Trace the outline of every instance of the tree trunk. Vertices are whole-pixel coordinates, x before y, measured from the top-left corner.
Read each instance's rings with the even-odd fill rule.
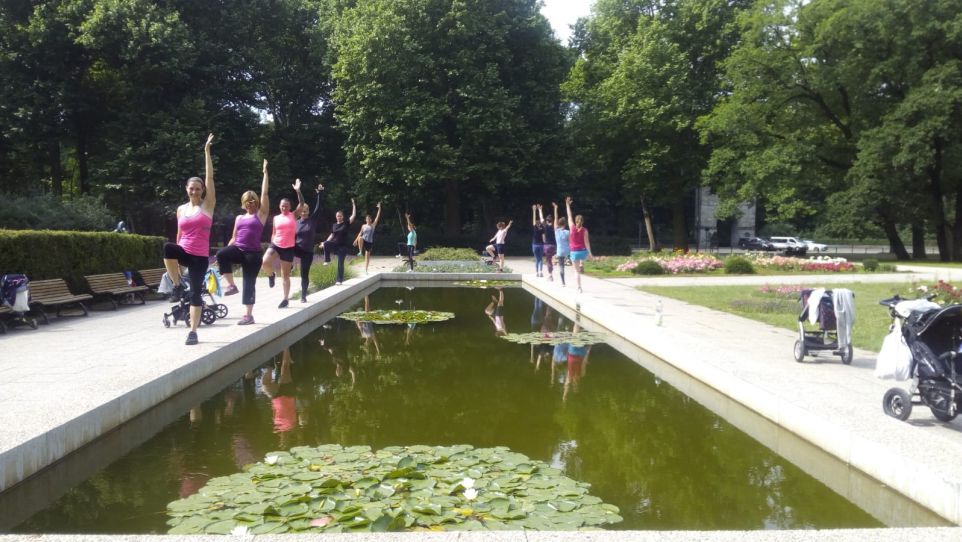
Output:
[[[451,238],[458,237],[461,233],[461,217],[460,208],[459,185],[457,180],[449,180],[445,182],[445,192],[446,196],[444,213],[445,213],[444,233],[446,237]]]
[[[654,235],[652,220],[646,203],[645,197],[641,196],[640,198],[644,222],[649,243],[650,251],[655,252],[660,250]]]
[[[888,239],[891,251],[895,254],[898,260],[908,260],[910,257],[905,247],[898,234],[896,223],[887,216],[882,216],[882,228]]]
[[[686,217],[684,202],[683,198],[676,198],[672,205],[673,241],[673,249],[680,250],[687,252],[688,244]]]
[[[86,129],[81,125],[78,130],[77,149],[77,156],[79,179],[79,194],[87,194],[89,191],[89,165],[87,149],[87,138]]]
[[[912,225],[911,231],[912,237],[912,258],[916,260],[923,260],[927,258],[924,237],[924,224],[920,222]]]
[[[932,166],[926,170],[929,178],[930,194],[933,202],[934,226],[940,261],[949,261],[951,254],[951,248],[948,242],[948,226],[945,216],[944,196],[941,185],[942,165],[942,141],[937,137],[933,142],[934,157]]]
[[[50,164],[51,186],[51,191],[57,198],[61,198],[63,193],[63,188],[62,184],[63,178],[63,173],[61,164],[60,149],[59,141],[55,140],[51,140],[48,147]]]

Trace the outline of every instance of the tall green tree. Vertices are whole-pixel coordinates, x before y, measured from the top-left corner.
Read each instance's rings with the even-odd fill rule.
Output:
[[[720,89],[719,64],[727,55],[737,36],[733,23],[737,14],[748,2],[721,0],[599,0],[594,6],[591,17],[581,25],[576,41],[580,56],[563,87],[575,107],[571,124],[577,146],[583,150],[582,166],[589,177],[608,180],[627,197],[640,199],[643,208],[653,204],[671,209],[675,247],[686,247],[688,239],[686,200],[700,183],[701,171],[709,155],[708,147],[702,144],[695,126],[697,119],[711,110]]]
[[[799,221],[809,217],[824,223],[851,224],[869,220],[882,228],[899,258],[909,257],[898,232],[899,224],[928,224],[934,232],[943,259],[962,257],[950,244],[953,232],[962,225],[955,210],[960,192],[957,168],[945,167],[958,162],[958,108],[953,83],[957,78],[962,22],[956,1],[945,0],[920,3],[907,0],[815,0],[811,2],[778,1],[761,3],[741,20],[742,40],[725,65],[729,93],[702,124],[704,140],[714,148],[706,173],[713,188],[729,202],[759,197],[774,218]]]
[[[334,69],[338,121],[346,137],[345,154],[362,193],[401,195],[408,200],[443,205],[445,235],[460,235],[464,220],[462,206],[548,180],[557,169],[561,113],[558,87],[567,68],[567,54],[555,39],[535,0],[360,0],[340,13],[334,39],[337,59]]]

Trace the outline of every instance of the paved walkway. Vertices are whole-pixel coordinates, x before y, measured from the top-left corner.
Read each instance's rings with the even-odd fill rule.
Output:
[[[791,356],[795,333],[665,298],[663,326],[655,325],[654,310],[658,297],[640,291],[624,280],[584,279],[584,294],[530,274],[523,277],[528,286],[596,321],[759,412],[855,466],[916,497],[946,517],[962,518],[962,463],[951,458],[962,457],[962,423],[938,424],[925,409],[916,410],[910,423],[896,421],[881,414],[881,396],[890,385],[872,378],[873,353],[857,350],[851,367],[832,360],[797,365]],[[122,307],[118,312],[94,311],[89,318],[60,318],[36,331],[17,329],[0,338],[0,490],[36,470],[38,460],[49,462],[92,438],[192,382],[351,297],[348,289],[376,287],[378,276],[354,278],[342,288],[330,288],[312,295],[308,303],[277,310],[281,288],[268,289],[265,279],[259,279],[255,326],[235,326],[243,310],[238,295],[226,299],[230,316],[200,330],[200,346],[184,347],[185,327],[164,329],[160,316],[169,305],[154,300],[143,307]],[[399,262],[391,257],[372,261],[372,272],[387,272]],[[508,266],[529,274],[534,268],[527,259],[511,259]],[[915,278],[929,280],[937,275],[914,274]],[[938,270],[949,281],[955,271]],[[838,539],[857,540],[856,532]],[[898,273],[897,278],[911,280],[912,275]],[[858,275],[851,278],[859,281],[874,275]],[[790,277],[770,277],[786,283]],[[790,457],[791,449],[777,450]],[[569,267],[569,285],[575,277]]]

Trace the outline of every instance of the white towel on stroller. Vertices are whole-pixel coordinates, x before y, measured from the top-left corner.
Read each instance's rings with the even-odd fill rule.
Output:
[[[160,283],[158,287],[158,293],[163,294],[169,294],[173,292],[173,285],[172,281],[166,272],[162,275]]]
[[[833,302],[836,319],[836,327],[839,349],[844,348],[850,344],[852,330],[854,326],[855,314],[854,294],[848,289],[833,289]]]
[[[826,289],[824,288],[814,288],[812,291],[808,299],[808,319],[809,323],[814,325],[818,322],[819,312],[819,305],[823,296],[824,296]]]

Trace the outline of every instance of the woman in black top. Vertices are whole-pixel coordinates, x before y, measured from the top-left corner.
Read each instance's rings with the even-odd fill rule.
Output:
[[[345,221],[344,214],[340,209],[336,214],[336,221],[331,228],[331,233],[323,244],[325,252],[325,265],[330,262],[330,255],[332,251],[337,255],[337,268],[336,285],[342,285],[344,278],[344,261],[350,244],[348,240],[348,227],[354,222],[356,215],[356,206],[354,198],[352,198],[352,213],[347,221]]]
[[[322,212],[324,187],[320,182],[316,188],[316,200],[313,213],[305,202],[300,189],[301,183],[300,179],[296,179],[293,186],[298,198],[298,205],[295,211],[297,217],[294,256],[298,257],[300,261],[301,287],[301,303],[306,302],[309,283],[309,272],[314,256],[315,235]],[[287,299],[282,302],[282,306],[287,306]]]
[[[544,252],[544,234],[545,232],[543,220],[539,220],[537,214],[541,205],[532,204],[532,222],[533,226],[532,237],[532,250],[535,260],[536,273],[538,277],[543,276],[542,272]]]
[[[543,249],[544,261],[547,268],[547,276],[549,281],[553,281],[553,259],[556,254],[555,235],[553,225],[553,216],[549,214],[546,218],[543,214],[542,205],[538,204],[537,206],[539,218],[544,227],[544,247]]]

